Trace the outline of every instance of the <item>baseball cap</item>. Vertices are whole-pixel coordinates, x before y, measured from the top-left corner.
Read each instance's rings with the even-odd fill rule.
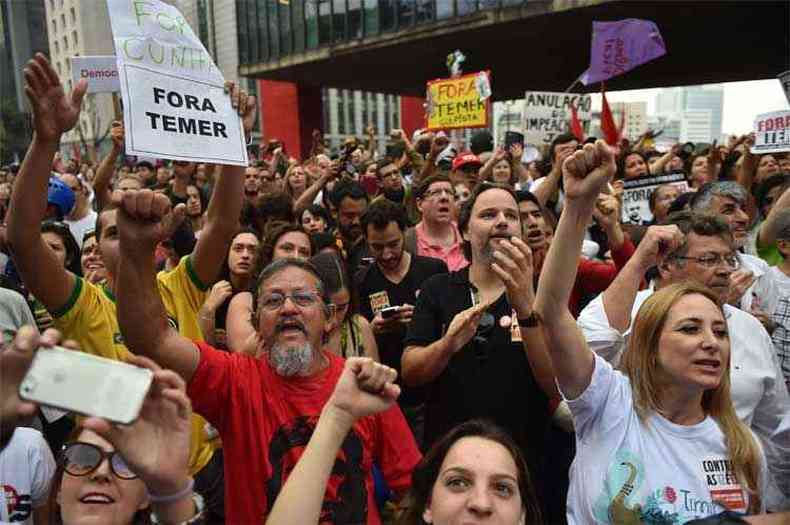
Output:
[[[457,170],[463,167],[468,165],[472,165],[481,166],[482,164],[478,157],[472,153],[469,152],[458,155],[453,161],[452,166],[452,170]]]

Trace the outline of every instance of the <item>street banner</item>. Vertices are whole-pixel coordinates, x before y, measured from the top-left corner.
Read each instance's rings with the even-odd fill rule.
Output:
[[[571,104],[576,107],[578,119],[584,128],[588,129],[592,114],[592,99],[590,95],[568,93],[528,91],[525,94],[525,101],[523,115],[523,130],[525,138],[525,144],[531,144],[535,146],[547,145],[551,143],[555,136],[571,131],[570,124],[572,114]]]
[[[70,58],[71,62],[72,80],[75,86],[80,79],[86,79],[88,83],[87,93],[100,93],[104,92],[111,93],[120,91],[116,58],[115,56],[74,56]]]
[[[756,154],[785,152],[790,151],[790,111],[782,110],[758,115],[755,119],[754,127],[755,139],[754,145],[751,149],[751,152]]]
[[[784,92],[789,104],[790,104],[790,70],[780,74],[777,77],[780,82]]]
[[[649,206],[649,198],[660,185],[669,184],[677,187],[681,193],[687,192],[689,187],[684,173],[678,172],[657,176],[649,176],[623,181],[624,188],[622,202],[622,223],[627,224],[647,224],[654,218]]]
[[[489,123],[491,89],[490,80],[490,72],[484,71],[447,79],[441,79],[428,82],[427,87],[427,120],[426,127],[430,130],[440,130],[487,127]]]
[[[666,54],[665,44],[658,28],[654,22],[648,20],[634,19],[627,19],[611,22],[593,22],[590,63],[589,67],[580,78],[581,82],[585,85],[604,81],[616,76],[621,75],[645,63],[660,57]]]
[[[179,10],[158,0],[107,0],[114,39],[123,105],[126,154],[196,162],[206,162],[247,166],[248,162],[245,139],[241,119],[232,107],[230,98],[224,91],[224,78]]]

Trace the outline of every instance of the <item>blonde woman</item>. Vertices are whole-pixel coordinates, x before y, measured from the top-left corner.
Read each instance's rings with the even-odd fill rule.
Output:
[[[311,183],[308,179],[308,173],[301,164],[292,164],[286,171],[284,186],[285,193],[289,195],[294,203],[295,203]]]
[[[545,261],[536,302],[559,386],[573,414],[578,449],[570,474],[568,502],[568,523],[681,523],[731,510],[751,514],[761,512],[766,473],[765,456],[750,430],[737,417],[730,396],[730,345],[726,321],[714,294],[698,284],[675,284],[655,292],[641,307],[619,372],[589,349],[567,306],[586,226],[590,219],[599,193],[617,170],[612,152],[601,140],[568,157],[562,166],[566,204],[555,235],[564,242],[553,242]]]

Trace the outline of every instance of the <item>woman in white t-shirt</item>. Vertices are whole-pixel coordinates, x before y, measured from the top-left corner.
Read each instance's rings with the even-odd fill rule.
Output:
[[[567,519],[570,524],[613,523],[680,523],[730,510],[751,514],[761,512],[766,472],[764,454],[750,430],[737,418],[730,396],[730,347],[725,318],[715,296],[705,287],[690,283],[670,286],[653,294],[641,307],[619,372],[589,349],[567,306],[586,225],[600,193],[616,169],[611,150],[601,141],[573,154],[562,166],[567,201],[554,238],[564,242],[553,242],[544,264],[535,305],[543,324],[559,387],[568,401],[576,428],[577,454],[571,469]],[[683,240],[669,236],[662,245],[669,253]]]

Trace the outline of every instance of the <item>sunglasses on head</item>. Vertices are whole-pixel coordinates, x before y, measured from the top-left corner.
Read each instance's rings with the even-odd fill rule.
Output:
[[[110,469],[116,477],[126,480],[134,479],[138,477],[128,466],[121,455],[117,451],[107,452],[96,445],[84,442],[73,442],[64,445],[62,453],[62,458],[64,469],[68,474],[77,477],[89,475],[97,469],[105,459],[109,460]]]

